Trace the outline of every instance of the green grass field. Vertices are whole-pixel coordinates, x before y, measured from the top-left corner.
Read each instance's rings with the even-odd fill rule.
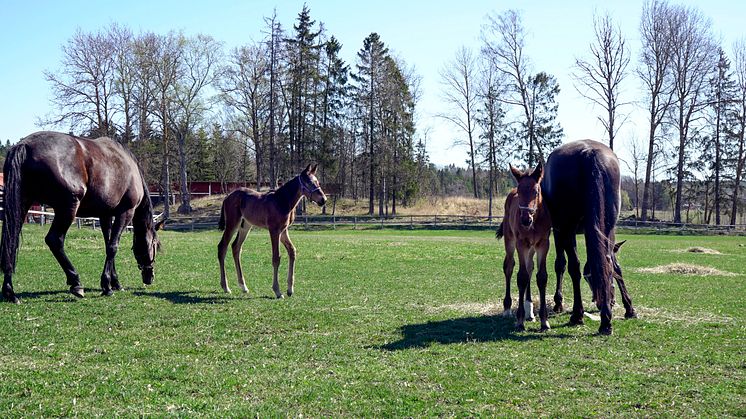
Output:
[[[567,313],[550,318],[551,332],[538,334],[538,323],[527,323],[528,332],[514,333],[512,319],[501,318],[503,245],[488,231],[295,231],[290,234],[299,250],[295,296],[281,300],[272,300],[269,238],[265,231],[253,230],[245,244],[243,259],[250,295],[238,294],[231,260],[227,262],[233,295],[221,293],[216,258],[217,231],[190,233],[163,232],[154,285],[144,289],[130,250],[131,235],[124,238],[117,264],[124,290],[109,298],[99,296],[98,284],[103,261],[102,240],[98,231],[71,229],[66,248],[87,287],[88,297],[78,301],[67,292],[64,276],[43,242],[44,229],[26,225],[14,283],[22,305],[0,304],[0,416],[210,416],[214,417],[281,416],[583,416],[684,416],[725,417],[746,415],[746,237],[620,236],[629,240],[619,255],[639,319],[623,321],[621,306],[615,309],[614,336],[597,336],[598,322],[586,319],[585,326],[569,327]],[[688,276],[637,272],[639,268],[653,267],[677,261],[713,267],[733,275]],[[712,248],[723,254],[694,254],[680,251],[694,245]],[[566,307],[572,306],[570,279],[565,283]],[[586,308],[592,308],[587,287],[583,285]],[[283,254],[283,290],[286,261]]]

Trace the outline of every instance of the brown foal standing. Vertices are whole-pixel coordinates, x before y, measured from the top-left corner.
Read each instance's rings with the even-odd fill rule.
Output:
[[[248,292],[242,272],[240,257],[242,245],[252,226],[265,228],[269,231],[272,248],[272,262],[274,270],[272,288],[277,298],[283,298],[278,281],[278,270],[280,262],[279,242],[283,243],[287,251],[289,260],[287,283],[287,295],[291,296],[294,291],[294,273],[296,250],[288,235],[288,228],[293,223],[296,206],[303,196],[321,206],[325,205],[326,197],[315,175],[317,166],[309,165],[297,176],[274,191],[262,193],[246,188],[239,188],[227,196],[222,204],[219,228],[224,231],[218,246],[218,256],[221,278],[221,286],[227,294],[231,292],[227,283],[224,262],[229,241],[238,232],[232,244],[232,252],[236,268],[238,283],[243,292]]]
[[[519,292],[518,308],[516,314],[516,328],[520,331],[525,330],[524,321],[527,317],[533,320],[533,306],[530,295],[530,280],[534,266],[532,258],[536,255],[538,264],[537,281],[540,294],[540,308],[539,313],[542,332],[550,329],[545,298],[547,279],[546,261],[549,248],[549,237],[551,229],[551,220],[549,214],[543,205],[540,184],[543,174],[541,162],[532,172],[522,172],[511,165],[510,169],[517,181],[517,186],[506,197],[504,218],[497,232],[497,238],[503,237],[506,251],[503,267],[506,284],[506,292],[504,300],[504,314],[509,315],[512,302],[510,294],[510,281],[515,264],[514,253],[517,248],[519,260],[519,271],[517,277]]]

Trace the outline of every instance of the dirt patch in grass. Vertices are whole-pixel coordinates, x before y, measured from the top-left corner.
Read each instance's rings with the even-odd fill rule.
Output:
[[[651,322],[664,324],[673,323],[681,323],[689,325],[695,325],[705,323],[722,323],[731,324],[735,323],[735,319],[731,317],[723,315],[704,311],[694,312],[671,311],[658,308],[650,307],[636,306],[635,308],[640,319]],[[615,306],[615,316],[617,315]]]
[[[719,270],[711,267],[684,263],[672,263],[670,264],[654,267],[636,269],[641,273],[664,274],[674,274],[700,276],[733,276],[733,273]]]
[[[437,313],[447,311],[456,311],[471,314],[493,315],[495,314],[502,313],[502,307],[496,304],[471,302],[473,303],[459,303],[427,307],[426,310],[431,313]]]

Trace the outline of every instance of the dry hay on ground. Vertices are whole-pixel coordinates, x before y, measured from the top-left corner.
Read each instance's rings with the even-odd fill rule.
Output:
[[[695,246],[694,247],[690,247],[684,250],[676,250],[677,252],[688,253],[713,254],[717,254],[718,255],[722,254],[720,251],[713,249]]]
[[[673,263],[656,267],[642,268],[637,269],[637,272],[643,273],[662,274],[676,274],[702,276],[733,276],[733,273],[723,271],[710,267],[684,263]]]

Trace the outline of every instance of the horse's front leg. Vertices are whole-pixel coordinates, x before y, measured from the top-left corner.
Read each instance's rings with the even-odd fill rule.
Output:
[[[519,292],[518,308],[516,312],[516,331],[525,331],[525,327],[524,323],[527,314],[526,312],[528,308],[526,304],[523,304],[531,274],[531,266],[526,263],[529,258],[529,249],[520,245],[518,247],[519,269],[517,276],[517,281]]]
[[[524,262],[528,273],[528,280],[526,286],[525,299],[523,303],[525,307],[526,320],[531,322],[535,321],[534,309],[533,300],[531,293],[531,278],[533,273],[534,263],[533,259],[534,257],[535,251],[532,247],[527,248],[526,259]]]
[[[548,310],[546,302],[546,290],[548,279],[548,275],[546,265],[546,261],[549,248],[549,241],[547,236],[547,239],[541,241],[537,246],[537,261],[538,265],[537,280],[540,296],[540,304],[539,315],[541,323],[540,332],[547,332],[550,328],[548,321]]]
[[[285,229],[280,235],[280,239],[285,247],[288,254],[289,264],[288,264],[287,287],[287,293],[288,297],[292,296],[294,292],[294,272],[296,256],[296,249],[289,237],[288,229]]]
[[[272,288],[275,294],[276,298],[280,299],[283,298],[283,294],[281,293],[279,284],[278,279],[278,271],[281,259],[279,251],[279,242],[280,230],[276,229],[270,229],[270,235],[272,250],[273,279]]]
[[[506,254],[503,263],[503,270],[505,278],[505,294],[503,302],[504,311],[503,312],[503,316],[507,317],[511,316],[512,299],[510,293],[511,283],[511,279],[515,264],[514,254],[515,256],[515,241],[511,239],[506,235],[504,239]]]
[[[67,279],[67,283],[70,287],[70,292],[77,297],[83,298],[85,295],[84,289],[80,282],[79,275],[65,253],[64,248],[64,242],[66,234],[71,224],[78,206],[76,203],[72,208],[59,210],[55,207],[55,217],[48,233],[45,238],[45,242],[50,249],[58,263],[65,273]]]
[[[130,210],[115,217],[112,225],[111,218],[105,217],[101,217],[102,227],[106,245],[106,258],[103,271],[101,277],[101,283],[102,295],[109,296],[113,294],[113,291],[117,291],[122,289],[115,266],[115,260],[122,234],[133,217],[134,210]],[[106,225],[108,231],[104,233],[104,225]]]

